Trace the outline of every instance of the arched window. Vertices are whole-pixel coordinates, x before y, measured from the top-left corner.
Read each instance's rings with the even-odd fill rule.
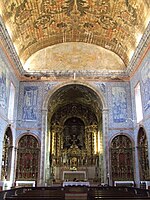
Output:
[[[3,141],[3,145],[2,160],[2,165],[1,180],[9,180],[10,178],[11,161],[12,153],[12,132],[10,128],[11,127],[8,127],[5,133]]]
[[[112,176],[112,180],[115,181],[121,181],[119,180],[125,181],[130,180],[134,180],[133,165],[133,160],[132,143],[131,141],[127,136],[123,135],[118,135],[112,140],[111,147],[111,158]]]
[[[15,95],[15,88],[13,84],[11,82],[10,89],[9,99],[8,114],[8,119],[12,121],[13,120],[14,110]]]
[[[39,144],[37,140],[34,136],[30,135],[24,135],[19,141],[18,145],[17,158],[17,163],[16,176],[16,180],[37,180],[38,175],[39,161],[39,153],[40,149],[39,148]]]
[[[140,83],[138,83],[135,88],[135,99],[136,111],[137,123],[139,123],[143,118],[142,103],[141,94],[141,90]]]
[[[145,180],[149,179],[149,167],[148,152],[148,144],[146,134],[143,128],[142,127],[139,129],[138,136],[138,151],[139,161],[140,177],[141,180]]]

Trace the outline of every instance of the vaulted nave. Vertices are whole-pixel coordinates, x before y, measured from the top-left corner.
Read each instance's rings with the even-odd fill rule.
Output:
[[[0,0],[0,7],[0,190],[6,190],[12,188],[33,186],[46,187],[56,186],[60,187],[74,184],[88,186],[130,186],[150,188],[150,2],[146,0],[69,0]]]

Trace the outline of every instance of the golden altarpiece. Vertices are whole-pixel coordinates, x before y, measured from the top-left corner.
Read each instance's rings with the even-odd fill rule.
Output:
[[[50,173],[49,175],[51,180],[58,181],[63,181],[63,175],[62,177],[64,171],[82,171],[86,173],[86,178],[89,180],[100,181],[101,177],[102,179],[100,168],[102,171],[102,167],[100,167],[102,159],[98,151],[100,144],[102,150],[102,134],[99,127],[97,118],[96,116],[89,107],[79,104],[69,104],[60,108],[55,112],[51,118],[49,129],[50,148],[49,149],[49,162],[50,168],[49,166]],[[69,174],[68,180],[73,180],[74,176]],[[83,179],[83,177],[78,175],[77,179]]]

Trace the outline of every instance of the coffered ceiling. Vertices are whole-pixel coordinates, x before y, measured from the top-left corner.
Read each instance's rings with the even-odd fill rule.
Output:
[[[29,72],[34,71],[41,71],[64,70],[100,70],[104,69],[113,70],[124,70],[126,69],[135,50],[148,24],[150,17],[150,0],[4,0],[0,2],[0,10],[2,18],[10,35],[21,62],[25,70]]]

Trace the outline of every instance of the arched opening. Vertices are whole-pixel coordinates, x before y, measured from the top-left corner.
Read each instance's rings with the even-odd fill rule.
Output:
[[[139,163],[140,177],[141,181],[148,180],[149,180],[149,166],[148,151],[148,143],[146,134],[144,129],[142,128],[144,127],[140,127],[138,134],[138,151]]]
[[[37,181],[38,177],[39,165],[39,154],[40,152],[38,140],[33,136],[28,134],[21,137],[18,143],[17,158],[16,178],[17,182],[18,181],[30,180]]]
[[[110,148],[111,148],[111,165],[112,177],[112,181],[133,181],[134,179],[134,168],[133,163],[134,165],[133,156],[133,150],[132,143],[129,137],[128,137],[124,135],[118,135],[112,140]]]
[[[85,171],[87,180],[104,182],[104,164],[105,160],[104,155],[104,149],[102,129],[103,128],[102,115],[102,108],[103,106],[101,100],[94,90],[88,87],[83,85],[77,84],[70,84],[60,88],[52,94],[49,100],[48,105],[47,127],[46,148],[46,182],[48,183],[53,180],[60,182],[64,180],[63,173],[65,171]],[[71,181],[74,177],[73,175],[68,177]],[[78,178],[83,179],[83,176]]]
[[[12,132],[10,127],[9,126],[6,130],[5,135],[4,133],[3,145],[2,160],[2,167],[1,176],[1,180],[8,180],[6,181],[10,180],[11,163],[12,155]]]

